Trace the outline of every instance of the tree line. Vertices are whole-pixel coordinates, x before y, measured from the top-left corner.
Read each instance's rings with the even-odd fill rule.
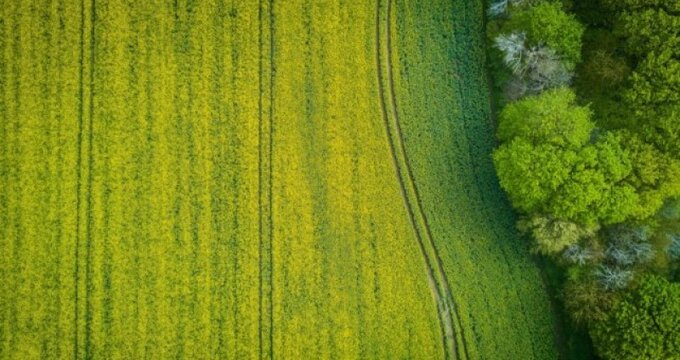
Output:
[[[547,257],[560,266],[566,278],[562,291],[564,304],[573,321],[588,330],[598,355],[605,359],[680,359],[680,179],[680,0],[496,0],[490,4],[488,26],[490,65],[494,78],[494,87],[501,109],[498,115],[497,134],[499,145],[493,157],[500,183],[520,217],[518,228],[530,236],[532,251]]]

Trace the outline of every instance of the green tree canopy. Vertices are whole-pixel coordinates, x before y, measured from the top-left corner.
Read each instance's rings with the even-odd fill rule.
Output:
[[[680,108],[680,56],[674,58],[668,49],[661,54],[650,53],[637,67],[631,77],[631,85],[624,93],[628,107],[634,110],[635,121],[631,121],[631,127],[645,134],[647,140],[654,144],[660,149],[680,159]],[[680,21],[680,17],[676,18]]]
[[[624,146],[623,137],[613,133],[605,133],[592,143],[591,136],[594,126],[590,119],[591,113],[588,108],[576,105],[573,91],[566,89],[557,89],[507,105],[501,113],[498,133],[500,140],[504,142],[495,153],[494,158],[501,185],[506,191],[515,207],[530,214],[538,213],[549,214],[558,219],[571,221],[591,227],[597,224],[610,224],[637,218],[642,212],[641,197],[633,183],[627,180],[633,179],[633,167],[629,152]],[[660,207],[662,203],[653,202],[650,206]]]
[[[669,152],[660,151],[654,144],[646,141],[641,137],[629,131],[619,131],[623,144],[629,155],[633,169],[626,181],[634,187],[640,199],[637,208],[635,217],[639,219],[650,217],[663,207],[664,203],[669,199],[680,195],[680,159],[675,157]]]
[[[680,101],[680,1],[650,0],[607,0],[610,6],[619,13],[613,31],[622,38],[627,52],[634,67],[627,86],[623,93],[625,108],[630,109],[630,120],[625,123],[627,128],[646,135],[645,140],[655,144],[659,149],[676,157],[680,158]]]
[[[534,145],[525,139],[518,138],[500,147],[494,154],[494,160],[501,185],[507,192],[514,206],[520,210],[529,213],[540,211],[558,188],[568,179],[572,167],[577,159],[577,152],[548,144]]]
[[[661,8],[665,9],[670,12],[676,12],[680,11],[680,2],[675,1],[663,0],[602,0],[603,4],[607,5],[610,8],[616,10],[637,10],[649,8]]]
[[[501,112],[499,118],[498,136],[501,141],[509,141],[517,137],[525,139],[534,144],[544,143],[562,147],[568,146],[579,147],[585,144],[590,139],[590,135],[594,128],[594,123],[590,120],[591,112],[588,108],[576,105],[576,94],[568,88],[560,88],[547,91],[537,96],[530,96],[509,104]]]
[[[680,18],[677,14],[669,13],[665,8],[659,7],[650,7],[630,8],[624,8],[616,20],[615,31],[618,35],[625,39],[626,51],[630,54],[640,57],[644,57],[651,52],[657,52],[666,49],[670,50],[676,54],[680,53]]]
[[[680,359],[680,285],[668,281],[658,276],[646,276],[641,279],[638,287],[625,295],[623,299],[614,305],[605,319],[594,323],[591,332],[594,344],[599,354],[605,359],[618,360],[637,360]]]
[[[598,223],[609,224],[620,222],[632,217],[639,202],[639,198],[634,188],[623,180],[631,174],[632,167],[628,154],[621,146],[619,137],[612,134],[607,134],[594,144],[590,144],[581,148],[577,155],[577,159],[567,179],[551,198],[546,207],[554,216],[592,226]]]

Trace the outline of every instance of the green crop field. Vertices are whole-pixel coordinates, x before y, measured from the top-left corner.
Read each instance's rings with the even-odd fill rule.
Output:
[[[558,357],[549,301],[538,270],[514,228],[514,216],[498,185],[491,161],[493,134],[483,41],[483,3],[476,0],[327,0],[0,0],[0,359],[136,359],[281,358],[548,359]]]

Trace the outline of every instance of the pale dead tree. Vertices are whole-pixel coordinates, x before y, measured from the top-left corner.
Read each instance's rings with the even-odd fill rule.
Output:
[[[516,76],[514,76],[507,81],[503,88],[504,95],[507,99],[511,101],[515,101],[521,98],[526,95],[529,91],[529,86],[526,80],[523,79]]]
[[[506,15],[510,6],[529,5],[538,2],[535,0],[495,0],[490,4],[488,9],[487,14],[492,17],[496,17]]]
[[[649,238],[651,233],[648,227],[644,226],[635,227],[631,227],[626,225],[617,225],[610,227],[607,231],[607,235],[610,241],[623,243],[628,242],[646,242]]]
[[[668,246],[666,250],[671,260],[676,261],[680,260],[680,234],[673,234],[675,235],[670,235],[671,241],[670,245]]]
[[[562,257],[567,261],[573,264],[581,265],[585,265],[589,261],[594,258],[594,253],[591,249],[575,244],[570,246],[563,252]]]
[[[571,83],[573,75],[564,65],[559,56],[554,50],[542,44],[531,46],[527,45],[526,33],[514,32],[509,34],[502,34],[496,37],[495,45],[503,54],[503,62],[511,71],[513,78],[506,85],[506,94],[510,100],[514,100],[527,94],[535,94],[547,89],[568,85]]]
[[[496,17],[505,14],[507,10],[509,0],[502,0],[498,1],[495,1],[490,4],[488,9],[487,12],[489,16]]]
[[[608,235],[610,244],[605,253],[609,259],[621,266],[628,266],[645,263],[651,261],[655,255],[654,247],[647,241],[650,235],[649,229],[645,227],[630,228],[624,225],[609,228]]]
[[[651,244],[647,242],[640,242],[636,243],[630,243],[628,250],[633,258],[635,263],[645,263],[650,261],[655,257],[655,252]]]
[[[520,75],[524,73],[526,65],[525,66],[524,55],[526,51],[526,34],[522,32],[515,32],[508,34],[502,34],[497,36],[495,40],[495,46],[504,53],[503,62],[509,67],[513,74]]]
[[[680,197],[668,201],[659,213],[662,217],[669,220],[674,219],[680,219]]]
[[[628,250],[623,247],[616,244],[611,244],[605,252],[605,255],[611,260],[617,264],[623,266],[629,266],[634,264],[635,260],[631,253],[627,251]]]
[[[643,226],[632,229],[632,236],[633,236],[635,240],[642,242],[647,241],[649,238],[651,233],[650,232],[649,228],[644,226]]]
[[[555,51],[545,46],[536,46],[527,50],[525,55],[526,63],[526,77],[529,84],[529,88],[530,92],[537,93],[550,88],[565,86],[570,84],[573,76],[571,72],[567,70],[560,58]]]
[[[607,257],[616,263],[621,266],[628,266],[645,263],[650,261],[654,258],[655,252],[651,244],[646,242],[635,242],[625,241],[612,244],[608,247],[605,253]]]
[[[609,291],[619,290],[624,288],[628,286],[633,277],[632,271],[613,267],[606,266],[602,265],[595,270],[595,275],[601,287]]]

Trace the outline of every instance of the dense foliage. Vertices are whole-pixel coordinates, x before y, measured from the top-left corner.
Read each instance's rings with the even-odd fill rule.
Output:
[[[531,236],[534,251],[548,256],[561,266],[565,274],[564,305],[574,320],[590,329],[598,351],[605,359],[680,358],[680,347],[673,344],[658,345],[659,337],[627,325],[640,320],[645,325],[640,311],[632,311],[647,304],[638,299],[643,295],[657,301],[659,323],[678,323],[677,315],[671,314],[678,305],[662,295],[672,292],[677,299],[677,289],[655,293],[649,287],[676,289],[663,278],[677,279],[680,254],[680,218],[678,211],[680,192],[680,15],[680,3],[660,0],[536,1],[510,1],[503,11],[498,11],[500,2],[491,4],[489,27],[491,63],[503,107],[499,112],[497,134],[500,144],[494,154],[494,161],[500,182],[513,205],[523,215],[517,227]],[[569,76],[560,75],[553,69],[567,69]],[[563,37],[555,36],[554,29],[559,29]],[[536,75],[546,81],[536,83]],[[577,18],[588,26],[579,25]]]
[[[628,293],[618,302],[614,305],[606,318],[594,324],[592,334],[600,355],[607,359],[634,360],[678,359],[680,352],[680,284],[675,284],[657,276],[645,276],[634,290]]]

